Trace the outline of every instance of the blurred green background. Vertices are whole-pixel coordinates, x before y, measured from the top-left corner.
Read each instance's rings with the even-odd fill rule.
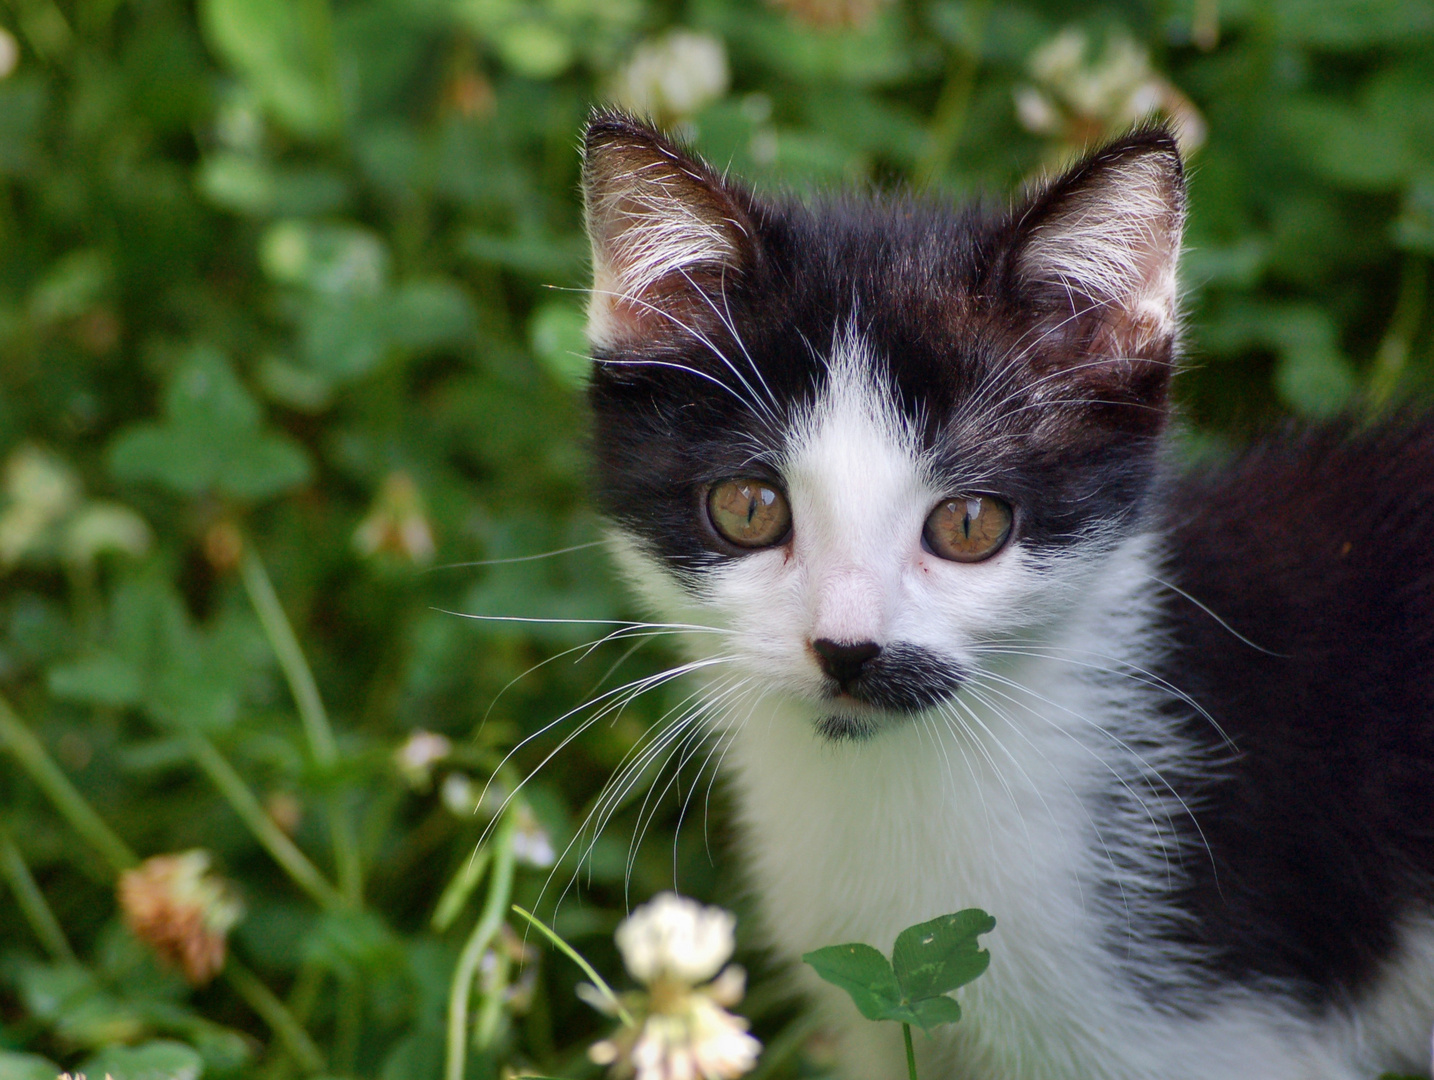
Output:
[[[1190,154],[1192,211],[1185,269],[1191,369],[1178,383],[1193,453],[1287,414],[1373,413],[1425,395],[1432,377],[1428,263],[1434,252],[1434,0],[1127,0],[1119,3],[959,0],[6,0],[0,3],[0,1000],[0,1079],[49,1080],[59,1066],[132,1077],[440,1077],[451,988],[472,985],[465,1075],[596,1075],[583,1053],[606,1023],[574,997],[577,969],[479,915],[506,910],[502,865],[515,864],[511,890],[622,984],[610,933],[627,906],[669,886],[745,912],[733,875],[723,795],[698,744],[644,740],[687,691],[660,685],[578,732],[574,706],[669,663],[662,641],[635,637],[580,649],[610,629],[597,623],[503,623],[463,615],[599,621],[636,615],[605,565],[584,484],[581,310],[585,268],[575,151],[586,112],[602,99],[653,113],[720,164],[769,188],[920,185],[959,198],[1007,191],[1154,107],[1176,121]],[[762,1076],[819,1075],[829,1063],[759,953],[742,951],[753,978],[746,1009],[769,1049]],[[162,875],[128,879],[129,923],[191,965],[163,964],[125,923],[116,878],[141,858],[203,849],[230,891]],[[480,855],[472,857],[505,794],[540,766]],[[217,980],[201,961],[231,923],[228,964]],[[603,785],[627,759],[637,767],[605,802]]]

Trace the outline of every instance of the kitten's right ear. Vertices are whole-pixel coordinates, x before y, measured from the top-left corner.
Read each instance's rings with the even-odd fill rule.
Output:
[[[1015,268],[1028,293],[1043,294],[1075,319],[1091,315],[1103,322],[1109,346],[1118,355],[1137,356],[1172,339],[1177,319],[1177,268],[1185,210],[1185,189],[1182,161],[1173,133],[1159,126],[1138,130],[1094,153],[1036,193],[1016,221]]]
[[[710,168],[649,127],[618,113],[598,113],[590,122],[585,135],[583,180],[587,229],[592,248],[593,286],[588,312],[588,336],[597,348],[616,348],[697,327],[711,318],[723,288],[749,271],[757,253],[747,197],[724,182]]]

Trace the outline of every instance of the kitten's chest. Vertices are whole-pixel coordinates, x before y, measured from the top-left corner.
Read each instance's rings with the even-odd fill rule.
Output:
[[[1091,915],[1080,898],[1094,886],[1090,855],[1100,830],[1086,805],[1100,784],[1100,762],[1083,740],[1045,719],[1036,724],[1011,703],[997,712],[974,706],[916,719],[861,746],[814,740],[809,723],[774,701],[761,706],[735,734],[725,765],[736,788],[747,864],[764,902],[764,918],[775,945],[788,956],[839,941],[865,941],[886,950],[906,925],[974,905],[999,914],[1001,939],[1018,937],[1047,952],[1051,939],[1079,934]],[[1074,686],[1049,688],[1074,700],[1081,695]],[[1073,712],[1091,707],[1072,700]]]

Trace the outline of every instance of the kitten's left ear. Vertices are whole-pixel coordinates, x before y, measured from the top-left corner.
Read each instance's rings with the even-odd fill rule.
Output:
[[[1177,320],[1177,268],[1185,211],[1185,187],[1181,157],[1173,135],[1162,127],[1137,131],[1095,153],[1038,192],[1015,220],[1014,271],[1025,295],[1079,323],[1098,320],[1099,339],[1090,343],[1099,351],[1115,357],[1151,357],[1153,352],[1170,352]]]
[[[585,138],[583,179],[587,227],[592,249],[593,289],[588,312],[588,335],[595,347],[612,348],[649,341],[685,330],[701,332],[716,310],[722,289],[746,275],[758,256],[748,197],[700,161],[648,126],[621,114],[601,112],[590,121]]]

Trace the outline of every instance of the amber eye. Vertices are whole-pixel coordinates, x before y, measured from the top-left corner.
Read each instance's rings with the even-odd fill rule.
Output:
[[[724,481],[713,486],[708,495],[708,513],[714,528],[726,540],[740,547],[751,548],[769,547],[784,540],[791,528],[791,512],[785,496],[778,488],[759,480],[744,478]]]
[[[1006,502],[989,495],[971,495],[946,499],[931,512],[924,525],[923,537],[929,549],[939,557],[960,562],[977,562],[995,554],[1004,544],[1010,535],[1012,524],[1012,510]]]

